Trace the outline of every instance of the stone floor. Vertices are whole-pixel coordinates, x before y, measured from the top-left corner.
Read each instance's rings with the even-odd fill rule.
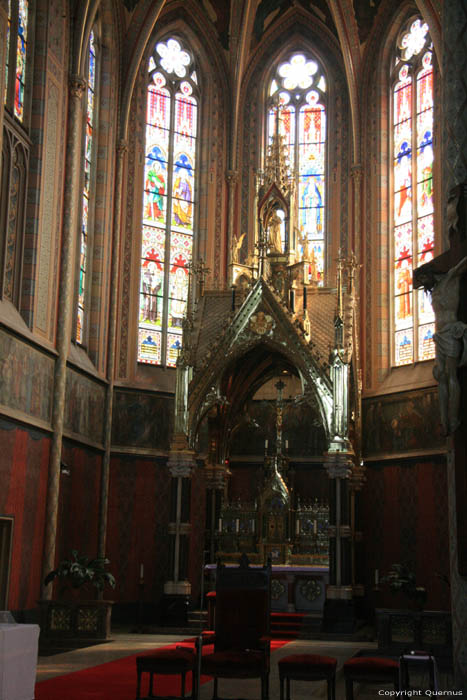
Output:
[[[174,643],[187,638],[187,635],[133,634],[125,632],[117,632],[109,642],[57,654],[39,657],[37,673],[38,681],[114,660],[122,657]],[[335,657],[338,661],[337,671],[336,700],[345,700],[345,688],[342,667],[343,663],[357,652],[363,646],[367,649],[376,648],[376,644],[370,642],[350,641],[293,640],[271,654],[270,700],[279,700],[279,686],[277,662],[281,657],[294,653],[316,653]],[[260,684],[258,679],[234,681],[219,680],[219,692],[221,697],[232,700],[260,700]],[[297,681],[291,681],[291,700],[325,700],[327,696],[325,682],[308,683]],[[392,696],[384,691],[394,690],[391,685],[381,686],[355,685],[354,700],[368,700]],[[200,700],[211,700],[213,682],[202,684]],[[420,695],[426,697],[423,689],[428,687],[428,678],[421,676],[416,678],[413,687],[422,689]],[[454,690],[451,677],[441,675],[440,688],[447,690]]]

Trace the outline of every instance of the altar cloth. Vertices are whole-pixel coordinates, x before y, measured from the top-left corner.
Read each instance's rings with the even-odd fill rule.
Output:
[[[0,700],[33,700],[37,662],[39,633],[40,629],[38,625],[24,624],[0,624]]]

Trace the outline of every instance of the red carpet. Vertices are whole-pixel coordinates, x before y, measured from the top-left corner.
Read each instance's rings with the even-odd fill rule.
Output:
[[[35,700],[134,700],[136,692],[136,657],[139,653],[97,666],[74,672],[37,683],[35,689]],[[160,695],[175,695],[180,694],[180,678],[176,676],[161,676],[155,678],[155,692]],[[272,652],[287,644],[290,640],[271,640],[271,648]],[[193,640],[185,640],[176,644],[168,645],[163,648],[174,648],[181,645],[193,647]],[[186,691],[187,696],[191,688],[191,674],[187,674]],[[201,682],[207,682],[209,678],[202,675]]]

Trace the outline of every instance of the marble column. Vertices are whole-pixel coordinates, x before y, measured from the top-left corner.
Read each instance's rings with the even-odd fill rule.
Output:
[[[43,567],[43,577],[54,568],[60,480],[60,468],[62,448],[67,367],[67,359],[69,351],[73,324],[72,313],[73,308],[75,271],[74,266],[76,247],[80,177],[82,124],[82,98],[86,85],[85,81],[79,76],[70,77],[66,164],[67,177],[65,181],[64,203],[58,308],[57,336],[56,341],[58,355],[56,360],[54,381],[52,415],[53,435],[49,462]],[[42,593],[43,599],[50,599],[52,592],[52,586],[44,586]]]
[[[109,481],[110,467],[112,418],[116,345],[116,329],[118,294],[118,280],[120,261],[119,253],[120,249],[121,209],[123,173],[125,155],[127,151],[127,141],[119,140],[116,149],[116,174],[115,178],[113,226],[112,255],[110,283],[108,348],[107,359],[107,378],[108,382],[106,393],[104,423],[104,452],[102,465],[98,544],[98,557],[105,557],[107,526]]]
[[[360,499],[362,489],[366,480],[365,474],[366,470],[362,460],[359,464],[356,460],[353,465],[351,474],[349,480],[350,506],[351,548],[351,583],[354,597],[362,597],[365,593],[365,587],[357,581],[357,571],[362,571],[362,566],[358,566],[361,559],[361,544],[363,537],[363,530],[360,520]]]
[[[332,632],[352,632],[355,622],[353,598],[351,555],[351,546],[352,534],[350,522],[350,500],[349,481],[353,464],[353,454],[349,452],[327,452],[325,456],[325,465],[329,476],[330,492],[329,549],[329,583],[326,593],[326,600],[324,612],[324,630]]]
[[[189,544],[191,529],[191,476],[196,465],[194,452],[189,449],[181,435],[178,440],[174,440],[167,464],[171,479],[171,495],[170,520],[168,528],[170,539],[169,579],[164,583],[164,610],[163,617],[166,624],[179,626],[187,623],[188,602],[191,591],[191,585],[188,579],[188,567]]]
[[[215,563],[218,546],[219,521],[222,504],[222,498],[225,488],[228,471],[226,464],[206,464],[204,468],[206,481],[206,529],[209,534],[209,541],[206,543],[209,554],[209,563]]]
[[[349,248],[348,252],[349,254],[351,249],[359,260],[361,256],[361,252],[360,248],[361,244],[361,219],[363,170],[360,163],[352,165],[350,173],[353,185],[353,198],[352,202],[353,206],[353,233],[351,241],[349,243]]]
[[[458,184],[467,182],[467,111],[465,107],[467,100],[467,34],[465,30],[467,22],[467,5],[464,0],[451,0],[442,4],[442,27],[443,109],[441,126],[443,159],[442,178],[443,194],[444,249],[448,244],[448,235],[446,222],[445,209],[451,189]],[[462,576],[459,570],[459,548],[465,548],[466,544],[459,536],[458,527],[458,490],[466,487],[459,481],[459,474],[463,473],[465,482],[465,460],[463,465],[455,464],[460,455],[466,452],[465,435],[456,434],[449,442],[450,449],[447,462],[448,476],[448,491],[450,534],[450,575],[454,660],[456,689],[462,689],[467,695],[467,581],[465,570]],[[463,381],[463,392],[467,391],[466,382]]]

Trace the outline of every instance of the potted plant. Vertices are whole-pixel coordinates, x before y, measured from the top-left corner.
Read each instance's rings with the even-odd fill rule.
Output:
[[[57,578],[62,582],[61,594],[70,589],[90,588],[89,586],[96,588],[98,592],[102,592],[106,584],[115,589],[115,578],[110,572],[106,571],[106,566],[110,563],[108,559],[104,558],[93,558],[83,555],[79,555],[77,550],[72,550],[72,558],[61,561],[57,568],[48,573],[43,582],[47,585]]]
[[[77,550],[72,550],[71,558],[62,560],[57,567],[46,575],[44,582],[47,586],[57,579],[61,584],[58,589],[58,599],[41,601],[41,631],[43,636],[49,640],[66,639],[107,639],[110,635],[111,601],[101,599],[104,590],[107,585],[115,589],[115,578],[107,569],[110,560],[103,558],[92,558],[88,556],[79,554]],[[99,599],[83,600],[74,594],[79,591],[94,590],[99,594]]]
[[[427,591],[425,587],[417,585],[415,575],[406,564],[394,563],[387,574],[381,578],[381,583],[387,583],[394,593],[400,592],[415,602],[416,607],[421,610],[424,608],[427,596]]]
[[[402,594],[410,601],[409,605],[403,608],[380,608],[375,610],[377,628],[378,648],[384,649],[391,654],[396,654],[408,648],[417,649],[424,649],[428,646],[435,651],[437,656],[445,654],[451,644],[451,622],[449,613],[445,611],[424,610],[428,592],[425,587],[417,584],[415,575],[408,565],[396,563],[391,566],[387,574],[380,579],[381,583],[386,583],[394,594]]]

